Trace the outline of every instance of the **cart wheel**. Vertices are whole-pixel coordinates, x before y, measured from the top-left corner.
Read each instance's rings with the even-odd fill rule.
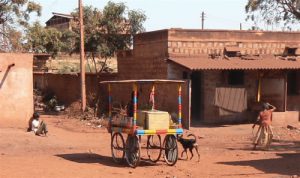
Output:
[[[111,151],[113,160],[117,163],[121,163],[123,161],[125,153],[124,151],[125,149],[125,144],[124,139],[121,133],[115,132],[117,133],[113,133],[111,141]]]
[[[160,159],[162,151],[161,142],[161,136],[159,135],[150,135],[149,137],[148,135],[147,142],[147,154],[150,160],[155,163],[156,162]]]
[[[128,135],[126,142],[125,153],[125,157],[127,162],[129,166],[134,168],[139,165],[140,159],[140,145],[138,137],[135,135]]]
[[[168,165],[171,166],[175,165],[178,159],[178,148],[176,138],[174,135],[167,135],[164,140],[164,142],[163,144],[165,152],[164,157],[165,160]]]

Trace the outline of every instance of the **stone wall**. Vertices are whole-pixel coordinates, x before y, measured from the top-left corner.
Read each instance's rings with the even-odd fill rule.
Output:
[[[4,53],[0,53],[0,123],[4,121],[20,122],[25,123],[29,120],[33,113],[33,81],[32,77],[33,63],[33,55],[29,54],[20,54]]]

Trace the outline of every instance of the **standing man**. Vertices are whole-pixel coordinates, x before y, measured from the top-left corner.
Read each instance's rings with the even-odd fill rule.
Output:
[[[256,149],[257,144],[258,145],[262,145],[267,149],[268,149],[271,143],[273,135],[273,132],[271,127],[272,119],[272,114],[276,107],[268,103],[263,103],[263,109],[259,114],[257,120],[253,126],[252,128],[254,128],[257,123],[259,126],[259,128],[257,132],[256,137],[254,141],[254,145],[253,149]]]

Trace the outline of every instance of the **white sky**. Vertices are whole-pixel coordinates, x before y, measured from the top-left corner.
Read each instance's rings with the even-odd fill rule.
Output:
[[[204,11],[206,15],[205,24],[206,29],[240,29],[240,23],[242,23],[243,29],[248,29],[254,24],[251,22],[246,22],[245,6],[248,0],[122,0],[124,1],[116,0],[111,0],[114,2],[124,2],[130,9],[141,10],[147,15],[147,19],[144,25],[147,31],[159,30],[169,28],[179,28],[196,29],[201,28],[201,12]],[[52,16],[52,12],[65,13],[69,13],[75,9],[78,5],[78,0],[33,0],[39,3],[43,6],[42,17],[37,18],[34,15],[31,20],[38,20],[43,24]],[[83,0],[84,5],[91,5],[100,9],[102,9],[107,4],[108,0]],[[260,28],[272,30],[272,27],[263,26]],[[277,27],[273,27],[274,31]]]

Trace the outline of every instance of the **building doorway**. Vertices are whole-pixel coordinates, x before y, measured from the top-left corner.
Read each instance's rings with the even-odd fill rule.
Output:
[[[192,122],[198,122],[202,120],[203,118],[203,105],[202,98],[203,93],[202,84],[202,73],[199,71],[194,71],[196,72],[192,72],[191,77],[191,118]]]
[[[266,102],[268,102],[277,107],[277,110],[275,111],[284,112],[285,110],[285,79],[283,78],[264,78],[262,79],[261,94],[261,101]]]

